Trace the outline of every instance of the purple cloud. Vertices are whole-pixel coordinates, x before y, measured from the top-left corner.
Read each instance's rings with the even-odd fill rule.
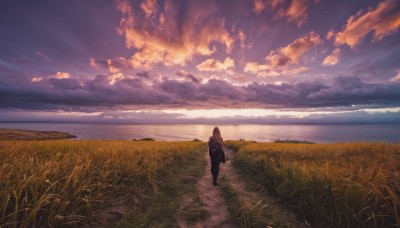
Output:
[[[167,79],[160,81],[155,81],[151,84],[145,83],[140,79],[134,77],[122,76],[113,81],[113,76],[99,75],[93,78],[84,80],[75,77],[58,79],[53,77],[33,82],[28,77],[0,78],[0,108],[16,108],[34,110],[78,110],[95,111],[107,109],[117,109],[123,107],[138,109],[145,107],[150,107],[157,109],[176,107],[185,108],[196,108],[200,109],[212,107],[217,108],[242,108],[255,107],[284,108],[335,107],[356,105],[385,106],[398,106],[400,102],[400,83],[396,82],[386,83],[366,83],[356,77],[338,77],[332,83],[312,81],[288,84],[284,83],[280,85],[271,84],[253,83],[246,86],[233,85],[223,80],[211,80],[202,84],[195,80],[179,80]]]

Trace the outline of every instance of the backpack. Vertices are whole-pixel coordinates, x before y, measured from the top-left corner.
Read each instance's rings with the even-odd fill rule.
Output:
[[[209,153],[210,157],[215,158],[219,161],[225,163],[225,156],[221,143],[220,143],[216,141],[211,138],[210,139],[208,145],[209,149]]]

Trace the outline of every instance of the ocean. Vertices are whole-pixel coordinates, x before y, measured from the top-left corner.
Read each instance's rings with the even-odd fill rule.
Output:
[[[247,124],[241,124],[237,125],[218,125],[224,140],[237,140],[239,139],[252,140],[263,142],[270,142],[278,139],[283,140],[289,139],[294,140],[308,141],[318,143],[361,141],[371,141],[400,142],[400,124],[318,124],[296,125],[292,124],[286,125],[269,125]],[[153,138],[157,140],[174,141],[181,141],[192,140],[196,138],[201,140],[206,141],[213,131],[214,125],[198,124],[115,124],[81,123],[65,123],[21,122],[0,122],[0,128],[28,129],[33,130],[60,131],[67,132],[76,136],[80,139],[120,139],[127,140],[147,138]]]

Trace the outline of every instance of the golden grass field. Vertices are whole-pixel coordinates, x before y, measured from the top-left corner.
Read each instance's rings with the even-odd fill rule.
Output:
[[[275,195],[297,211],[305,219],[314,225],[336,227],[400,227],[400,144],[378,143],[362,143],[310,144],[271,143],[261,143],[242,141],[227,141],[225,145],[237,151],[234,160],[234,166],[259,188]]]
[[[199,161],[204,160],[206,145],[200,142],[163,142],[79,140],[74,141],[62,140],[50,141],[0,141],[0,227],[34,227],[70,225],[103,225],[107,226],[112,223],[116,226],[151,226],[152,222],[162,226],[176,224],[176,211],[178,206],[182,183],[184,174],[198,169]],[[116,220],[110,207],[120,211],[120,216]]]
[[[182,195],[194,190],[194,184],[202,174],[205,165],[204,154],[207,150],[206,144],[201,142],[175,142],[92,140],[46,140],[44,141],[0,141],[0,227],[87,226],[132,227],[173,227],[177,225],[177,212]],[[237,151],[233,159],[234,166],[259,190],[266,191],[297,212],[305,220],[316,226],[345,227],[400,227],[400,144],[378,143],[296,144],[286,143],[260,143],[248,141],[227,141],[225,145]],[[197,212],[185,215],[193,220],[197,219]]]

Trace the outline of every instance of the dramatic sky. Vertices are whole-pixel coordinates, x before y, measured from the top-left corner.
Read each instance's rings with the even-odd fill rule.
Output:
[[[163,0],[0,0],[0,121],[26,120],[73,121],[166,122],[193,122],[212,119],[228,122],[314,122],[344,122],[348,121],[383,122],[400,122],[400,0]]]

